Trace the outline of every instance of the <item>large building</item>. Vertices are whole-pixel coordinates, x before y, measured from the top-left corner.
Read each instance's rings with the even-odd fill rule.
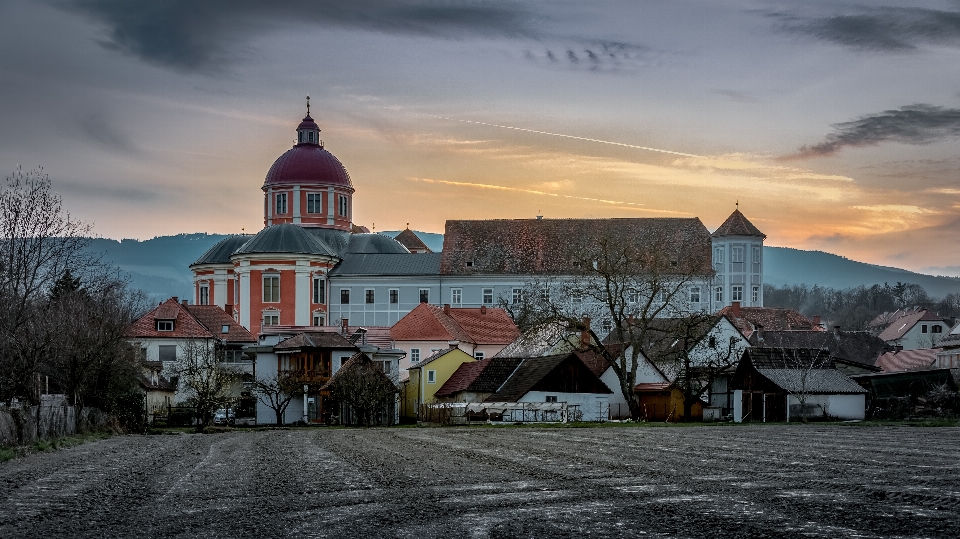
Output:
[[[762,306],[762,244],[765,236],[737,210],[712,234],[698,218],[447,220],[442,252],[408,248],[393,238],[371,232],[352,223],[354,185],[344,165],[324,147],[318,126],[308,113],[297,127],[297,144],[278,158],[267,173],[263,187],[265,228],[255,235],[237,235],[222,240],[192,264],[196,304],[219,305],[253,333],[271,326],[391,326],[421,303],[459,307],[478,307],[518,301],[526,284],[537,277],[572,275],[578,271],[567,253],[579,239],[601,235],[632,246],[638,252],[663,252],[679,272],[687,270],[699,275],[683,292],[692,307],[714,312],[736,301],[746,307]]]

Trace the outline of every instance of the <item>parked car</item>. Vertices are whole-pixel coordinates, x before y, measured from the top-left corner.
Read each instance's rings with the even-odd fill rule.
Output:
[[[232,425],[234,418],[232,413],[227,409],[219,409],[215,413],[213,421],[214,425]]]

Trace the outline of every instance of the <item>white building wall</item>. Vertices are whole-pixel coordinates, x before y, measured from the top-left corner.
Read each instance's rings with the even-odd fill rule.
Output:
[[[558,402],[565,402],[569,405],[578,405],[580,411],[583,414],[582,421],[607,421],[608,417],[611,395],[607,394],[581,393],[548,392],[536,391],[530,391],[523,396],[518,402],[539,403],[546,402],[546,396],[555,396]]]
[[[712,238],[713,258],[713,263],[716,273],[714,288],[723,287],[723,300],[716,301],[715,290],[710,290],[710,298],[712,302],[712,311],[717,311],[731,304],[734,299],[732,295],[734,286],[742,286],[743,295],[740,304],[745,307],[763,307],[763,239],[759,237],[747,236],[728,236],[719,238]],[[743,262],[732,262],[733,248],[743,249]],[[756,301],[753,300],[753,287],[757,287],[758,297]],[[758,253],[756,259],[754,254],[755,249]]]
[[[861,420],[865,418],[865,394],[825,394],[823,395],[811,395],[805,399],[806,407],[808,411],[808,417],[828,417],[846,420]],[[789,421],[800,421],[800,403],[796,396],[788,394]]]

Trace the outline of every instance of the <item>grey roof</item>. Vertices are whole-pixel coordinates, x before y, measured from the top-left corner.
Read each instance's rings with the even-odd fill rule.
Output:
[[[779,368],[757,368],[759,373],[778,386],[791,393],[818,394],[859,394],[867,392],[864,388],[842,373],[834,369],[822,368],[801,369]]]
[[[439,275],[441,253],[424,253],[420,254],[402,253],[388,253],[386,254],[345,254],[343,260],[335,269],[330,272],[330,276],[367,275]]]
[[[338,256],[342,256],[347,250],[352,234],[348,231],[335,229],[316,227],[304,227],[304,230],[316,237],[335,252]]]
[[[530,328],[514,341],[503,348],[493,357],[510,357],[517,358],[545,356],[567,337],[573,335],[573,331],[565,323],[557,322],[552,322]]]
[[[230,256],[245,243],[250,240],[252,236],[244,234],[232,236],[223,239],[217,243],[196,260],[191,266],[206,264],[231,264]]]
[[[350,236],[347,252],[354,254],[408,254],[410,251],[396,240],[388,236],[377,233],[355,233]]]
[[[234,254],[279,253],[288,253],[331,256],[336,257],[337,253],[317,237],[298,225],[290,224],[280,224],[267,227],[261,231],[237,250]]]
[[[770,331],[764,330],[762,335],[754,331],[749,340],[751,346],[794,348],[828,349],[832,357],[871,366],[876,365],[877,360],[883,353],[892,349],[883,340],[869,333],[860,331],[804,331],[800,330]]]

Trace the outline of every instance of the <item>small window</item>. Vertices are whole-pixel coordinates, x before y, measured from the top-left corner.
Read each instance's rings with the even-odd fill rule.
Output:
[[[716,337],[714,336],[710,336],[708,340],[708,344],[709,348],[716,348]]]
[[[346,217],[348,213],[348,200],[346,196],[342,195],[338,195],[338,212],[340,216]]]
[[[482,300],[483,304],[488,305],[493,305],[493,288],[484,288],[482,291]]]
[[[429,303],[429,289],[420,289],[419,292],[420,299],[420,303]]]
[[[309,133],[308,131],[308,138],[309,142],[314,142],[314,132],[310,131]]]
[[[922,324],[924,325],[921,325],[921,333],[928,333],[928,327],[926,324]]]
[[[751,297],[751,301],[754,303],[759,303],[759,298],[760,290],[759,286],[753,286],[752,289]]]
[[[389,292],[389,300],[390,304],[398,304],[399,302],[399,290],[397,289],[390,289]]]
[[[159,361],[164,362],[169,362],[176,361],[177,349],[177,345],[159,345]]]
[[[263,302],[268,303],[275,303],[280,301],[280,279],[279,275],[265,275],[263,278]]]
[[[603,319],[601,322],[601,331],[605,336],[612,332],[612,321],[609,319]]]
[[[428,370],[427,373],[427,383],[431,384],[435,384],[436,382],[436,371],[432,370]]]
[[[230,325],[227,324],[223,324],[221,328],[221,333],[225,334],[229,333],[230,329]]]
[[[391,361],[384,361],[383,364],[383,372],[387,374],[388,374],[392,372]]]
[[[340,294],[340,303],[343,304],[349,304],[350,302],[350,290],[348,289],[341,289]]]
[[[639,292],[635,289],[627,289],[627,303],[631,304],[635,304],[639,303]]]
[[[716,287],[715,290],[715,301],[718,302],[723,302],[723,287]]]
[[[931,328],[931,332],[934,333],[942,333],[942,326],[938,325],[933,325]]]
[[[743,286],[732,286],[731,301],[743,301]]]
[[[313,282],[313,304],[325,304],[325,282],[322,278],[318,277],[314,277]]]
[[[761,249],[758,247],[754,247],[752,251],[753,263],[760,263],[761,261]]]
[[[690,303],[700,303],[701,290],[700,287],[691,287],[689,293]]]
[[[199,305],[209,305],[209,285],[201,285],[199,289]]]
[[[262,322],[263,327],[275,326],[279,325],[279,313],[269,313],[263,315],[263,324]]]
[[[309,193],[306,195],[307,199],[307,213],[313,214],[318,213],[322,213],[322,194],[318,193]]]
[[[418,363],[420,360],[420,349],[418,348],[412,348],[410,351],[410,360],[412,364]]]
[[[465,264],[466,267],[473,267],[474,263],[473,261],[467,261]]]
[[[157,331],[168,332],[172,332],[174,329],[174,320],[157,320]]]
[[[312,326],[325,326],[325,314],[314,313],[312,317]]]
[[[580,290],[572,290],[571,293],[571,302],[575,304],[579,304],[583,303],[583,292]]]
[[[451,304],[456,305],[460,305],[462,302],[462,288],[451,288]]]
[[[511,304],[518,304],[522,303],[523,299],[523,292],[522,288],[512,288],[512,298]]]
[[[736,263],[743,262],[743,247],[733,247],[731,250],[731,262]]]
[[[723,264],[724,260],[724,252],[723,247],[717,247],[714,251],[714,264]]]
[[[365,303],[368,304],[374,304],[375,302],[375,291],[371,289],[367,289],[366,291],[365,289]]]
[[[287,214],[287,193],[276,193],[276,212],[278,215]]]
[[[550,403],[554,403],[558,402],[558,397],[555,395],[549,395],[545,396],[545,402]]]
[[[550,287],[544,285],[539,291],[540,300],[544,303],[549,303],[551,299]]]
[[[140,357],[141,361],[147,361],[148,348],[143,346],[140,350]]]
[[[474,358],[477,360],[483,360],[485,357],[485,353],[482,351],[476,351],[474,354]]]

